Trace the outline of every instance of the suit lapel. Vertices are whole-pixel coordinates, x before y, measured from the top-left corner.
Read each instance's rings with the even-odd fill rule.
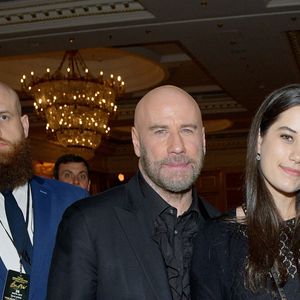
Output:
[[[149,283],[157,300],[170,300],[172,299],[165,269],[165,265],[160,251],[147,230],[145,212],[137,203],[140,203],[143,197],[138,188],[136,180],[134,184],[129,183],[128,187],[126,204],[124,208],[115,208],[116,214],[128,240],[132,247],[143,272]]]
[[[51,210],[51,201],[48,200],[51,196],[51,192],[38,182],[34,178],[31,182],[31,186],[33,206],[34,216],[34,220],[33,259],[32,270],[31,272],[32,282],[39,282],[38,277],[46,271],[42,269],[44,265],[43,261],[46,259],[49,254],[49,240],[48,236],[51,232],[50,228],[51,224],[50,216],[52,215],[48,212]],[[37,286],[31,286],[31,294],[34,295],[36,288],[40,288]]]

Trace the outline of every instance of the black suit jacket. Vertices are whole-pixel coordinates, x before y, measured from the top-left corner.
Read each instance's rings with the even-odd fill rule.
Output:
[[[67,210],[60,225],[52,262],[48,286],[48,300],[61,300],[66,299],[79,300],[155,300],[172,300],[163,259],[159,249],[149,233],[146,220],[149,220],[143,205],[143,196],[141,192],[137,176],[135,176],[126,184],[109,190],[99,195],[75,203]]]

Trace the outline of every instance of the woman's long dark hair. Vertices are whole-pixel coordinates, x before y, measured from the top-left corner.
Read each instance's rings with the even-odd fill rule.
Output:
[[[280,226],[282,223],[282,219],[277,209],[273,199],[266,185],[262,175],[259,162],[256,158],[256,152],[259,132],[262,138],[267,132],[270,127],[278,118],[281,113],[292,107],[300,105],[300,84],[293,84],[274,91],[262,103],[253,119],[248,138],[246,165],[246,173],[245,184],[247,207],[247,216],[246,216],[249,244],[249,255],[245,275],[245,285],[251,290],[255,292],[262,288],[268,288],[267,282],[268,276],[272,266],[276,266],[280,273],[280,277],[283,285],[287,279],[287,271],[283,264],[279,254],[279,242]],[[298,191],[296,197],[296,219],[295,232],[292,247],[299,273],[299,266],[300,232],[299,220],[300,206],[300,192]]]

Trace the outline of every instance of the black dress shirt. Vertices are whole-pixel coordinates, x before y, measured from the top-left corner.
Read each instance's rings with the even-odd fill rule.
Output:
[[[150,227],[152,238],[158,246],[162,254],[165,263],[170,289],[174,300],[183,300],[190,299],[190,292],[189,275],[192,252],[192,240],[198,230],[198,222],[200,213],[198,206],[198,198],[194,190],[191,207],[185,213],[177,217],[177,209],[171,206],[165,201],[146,183],[141,174],[139,174],[139,178],[141,189],[146,201],[146,209],[151,215]]]

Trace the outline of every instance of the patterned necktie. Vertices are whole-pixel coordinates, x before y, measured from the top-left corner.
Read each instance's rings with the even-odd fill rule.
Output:
[[[14,244],[20,256],[22,264],[27,274],[29,274],[31,270],[31,262],[33,247],[27,230],[27,226],[25,221],[21,210],[16,201],[16,200],[11,191],[5,191],[0,193],[2,193],[5,199],[5,207],[6,215],[9,226]]]

